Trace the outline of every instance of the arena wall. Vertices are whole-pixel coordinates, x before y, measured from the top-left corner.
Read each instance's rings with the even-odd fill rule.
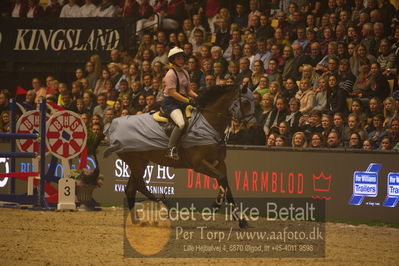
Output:
[[[301,151],[288,149],[273,150],[262,147],[246,147],[232,146],[228,149],[227,162],[230,186],[236,198],[252,197],[257,198],[308,197],[317,198],[326,202],[327,218],[331,219],[361,221],[380,221],[392,223],[399,223],[399,206],[395,205],[398,197],[399,179],[399,165],[397,161],[398,153],[340,151],[314,150],[305,150]],[[151,191],[159,195],[164,194],[168,197],[215,197],[218,189],[215,179],[197,173],[189,169],[176,169],[150,164],[143,178]],[[115,155],[105,159],[101,158],[105,147],[101,146],[98,151],[100,168],[105,180],[104,185],[95,191],[95,199],[103,204],[122,204],[124,197],[124,188],[128,180],[129,170],[126,164]],[[31,164],[27,161],[19,160],[19,171],[31,171]],[[7,192],[7,182],[0,180],[0,193]],[[20,193],[26,190],[26,183],[17,183],[17,189]],[[0,163],[0,172],[6,171],[4,159]],[[357,197],[361,197],[366,195],[361,203],[355,202]],[[0,144],[0,150],[7,150],[7,144]],[[60,177],[63,174],[61,164],[57,170]],[[94,167],[94,161],[89,160],[89,166]],[[73,161],[73,165],[77,165],[77,161]],[[389,193],[391,198],[386,201]],[[348,204],[351,199],[353,204]]]

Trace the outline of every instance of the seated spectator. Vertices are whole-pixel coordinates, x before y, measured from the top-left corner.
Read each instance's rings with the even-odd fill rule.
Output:
[[[24,0],[16,0],[12,3],[11,8],[11,17],[14,18],[19,18],[24,17],[26,16],[27,6]]]
[[[389,128],[391,125],[392,120],[399,117],[398,111],[398,107],[397,103],[393,97],[388,97],[383,101],[384,107],[383,112],[385,120],[384,119],[383,127],[385,128]]]
[[[225,48],[225,51],[223,55],[224,58],[229,61],[232,60],[233,57],[233,49],[237,45],[239,45],[239,50],[241,53],[241,47],[244,43],[241,40],[241,35],[239,30],[233,30],[231,35],[231,39],[229,40],[228,47]],[[234,56],[235,57],[233,60],[236,60],[240,58],[241,57]]]
[[[25,98],[24,103],[23,101],[22,105],[27,111],[34,110],[36,109],[36,105],[35,101],[36,95],[34,91],[35,90],[29,90],[26,95]]]
[[[225,73],[224,67],[221,62],[216,61],[213,65],[213,72],[216,79],[216,85],[221,85],[221,84],[225,79],[226,74]]]
[[[121,113],[121,117],[130,115],[130,113],[128,109],[123,109]]]
[[[62,104],[59,103],[60,106],[67,110],[74,110],[75,106],[75,105],[72,98],[72,93],[68,90],[60,94],[61,98]]]
[[[81,117],[83,121],[86,126],[87,129],[90,129],[91,127],[91,115],[87,113],[84,113],[79,116]]]
[[[278,132],[279,136],[285,137],[284,138],[284,144],[291,143],[292,136],[290,127],[288,122],[284,120],[285,121],[281,121],[278,126]]]
[[[345,42],[338,42],[337,51],[337,56],[339,60],[340,60],[344,59],[349,60],[350,56],[349,57],[347,46]],[[349,62],[348,65],[349,67]],[[338,25],[337,27],[339,27]]]
[[[306,137],[304,133],[299,131],[299,132],[294,133],[293,137],[292,138],[292,142],[291,144],[293,148],[306,148],[308,147],[308,143]]]
[[[338,83],[337,78],[335,75],[331,75],[328,79],[328,87],[327,100],[328,106],[327,104],[328,111],[331,115],[332,114],[339,112],[343,114],[347,114],[348,112],[347,104],[346,103],[347,93],[343,90],[338,87]]]
[[[10,131],[10,115],[9,111],[4,111],[0,113],[0,133],[9,133]]]
[[[201,29],[197,28],[198,29],[195,29],[193,34],[194,36],[194,41],[191,42],[193,46],[193,53],[199,55],[201,54],[202,47],[204,44],[204,33]]]
[[[106,81],[109,81],[110,79],[110,74],[109,70],[105,68],[105,69],[102,70],[102,74],[100,78],[97,80],[94,91],[94,94],[97,96],[104,90]]]
[[[318,81],[318,86],[314,89],[315,95],[313,99],[313,109],[311,110],[316,110],[321,112],[325,112],[328,111],[327,104],[327,79],[326,79],[323,77],[321,77]]]
[[[168,62],[167,52],[166,49],[165,44],[161,43],[157,43],[155,46],[156,56],[152,61],[152,65],[153,67],[155,62],[160,62],[164,65],[166,65]]]
[[[283,84],[282,92],[281,92],[283,97],[285,97],[288,102],[292,97],[293,99],[298,91],[298,88],[296,80],[293,78],[288,78]]]
[[[44,11],[42,7],[40,5],[38,0],[28,0],[28,3],[26,9],[26,17],[29,18],[38,18],[43,16],[44,15]]]
[[[265,70],[263,64],[264,63],[260,60],[256,60],[253,65],[253,69],[251,78],[253,86],[257,88],[260,82],[261,76],[262,78],[265,74]],[[268,80],[270,81],[269,77]]]
[[[267,39],[275,37],[274,36],[275,29],[271,26],[267,16],[265,15],[260,15],[260,25],[257,29],[256,32],[256,38],[263,38]]]
[[[60,17],[61,7],[60,3],[56,0],[50,0],[48,5],[45,9],[44,14],[45,17]]]
[[[245,57],[244,57],[240,59],[239,64],[239,72],[236,80],[237,84],[242,84],[243,79],[246,78],[251,78],[252,74],[252,71],[249,69],[250,63],[249,59]]]
[[[285,120],[288,122],[291,129],[291,132],[297,132],[299,129],[299,122],[302,115],[300,111],[300,100],[299,100],[296,98],[291,98],[289,101],[289,112],[286,117]]]
[[[138,96],[134,102],[133,100],[133,107],[131,113],[134,114],[142,114],[145,107],[146,107],[146,103],[145,94],[142,94]]]
[[[339,135],[341,140],[345,138],[343,137],[349,135],[349,131],[350,131],[349,127],[346,125],[344,115],[341,113],[338,112],[334,114],[333,119],[333,130],[337,132]],[[326,138],[328,136],[327,134]]]
[[[335,41],[328,43],[327,49],[327,53],[316,66],[316,70],[320,72],[323,72],[328,71],[332,72],[335,71],[330,68],[329,70],[329,62],[331,62],[330,59],[338,60],[338,45]],[[334,66],[337,68],[338,67],[338,63]]]
[[[355,48],[352,56],[349,61],[350,62],[351,72],[356,76],[358,76],[360,72],[361,68],[361,63],[366,59],[371,63],[375,63],[376,61],[376,57],[368,53],[366,46],[360,44],[355,47]]]
[[[229,42],[231,38],[229,26],[227,19],[220,19],[218,23],[219,25],[219,27],[217,31],[216,30],[216,35],[215,42],[212,44],[220,47],[224,50],[226,50],[229,45]]]
[[[311,65],[305,64],[301,67],[302,69],[302,78],[300,79],[307,79],[309,80],[311,84],[311,88],[316,88],[318,85],[318,81],[320,78],[320,77],[316,72],[314,68]]]
[[[393,74],[390,70],[396,68],[396,57],[394,53],[392,52],[391,47],[390,41],[386,39],[382,39],[380,43],[380,48],[381,54],[378,56],[377,61],[380,65],[381,69],[383,75],[387,77],[392,77],[392,73]]]
[[[363,36],[360,43],[364,45],[366,47],[367,51],[371,52],[374,51],[376,43],[373,37],[373,24],[369,22],[365,23],[362,26],[361,32]]]
[[[391,139],[387,136],[383,137],[380,143],[379,150],[384,151],[388,151],[392,150],[392,143]]]
[[[343,135],[343,139],[341,139],[344,145],[347,145],[351,133],[355,132],[359,134],[360,135],[362,140],[366,139],[367,137],[367,133],[363,128],[360,121],[358,116],[357,115],[352,113],[348,117],[348,124],[349,132]]]
[[[260,77],[259,83],[255,90],[254,89],[254,93],[256,92],[260,94],[260,95],[264,95],[264,94],[269,92],[269,81],[267,76],[265,75],[264,75]]]
[[[72,100],[75,101],[77,100],[75,99],[81,98],[83,95],[83,90],[82,83],[78,81],[74,81],[71,86]]]
[[[104,131],[108,130],[108,129],[110,126],[112,121],[115,117],[114,109],[110,108],[106,110],[104,116],[103,120],[104,122]]]
[[[297,37],[297,38],[292,44],[292,46],[296,44],[297,44],[301,45],[303,50],[305,50],[305,47],[309,44],[309,40],[306,37],[306,30],[303,26],[299,26],[296,31]]]
[[[378,114],[373,117],[373,124],[375,129],[368,134],[368,139],[370,139],[376,146],[373,147],[376,149],[377,149],[379,144],[380,144],[383,137],[388,136],[388,132],[385,130],[383,126],[384,118],[382,114]]]
[[[289,143],[286,138],[285,136],[281,135],[277,135],[275,141],[275,146],[278,147],[283,147],[287,146],[287,143]]]
[[[343,147],[341,141],[340,136],[336,131],[332,131],[328,134],[327,139],[327,143],[326,147],[331,149],[336,148],[338,148]]]
[[[305,79],[300,81],[300,83],[299,90],[295,96],[300,102],[300,112],[303,114],[310,112],[313,108],[313,100],[315,95],[313,90],[310,86],[310,81]]]
[[[331,28],[329,27],[324,27],[322,30],[322,39],[320,43],[321,51],[323,55],[327,54],[328,48],[328,44],[332,42],[334,39],[332,33],[333,33]]]
[[[310,44],[310,53],[305,55],[304,60],[305,63],[315,68],[318,63],[323,59],[323,55],[321,54],[320,43],[316,41],[315,41]]]
[[[76,0],[68,0],[68,4],[64,5],[61,10],[60,17],[62,18],[81,17],[80,11],[80,7],[76,4]],[[102,0],[105,1],[110,1],[108,0]]]
[[[112,0],[102,0],[101,4],[99,6],[95,15],[97,17],[115,17],[116,15],[116,9],[114,5],[113,4]]]
[[[112,107],[107,104],[107,95],[105,94],[99,94],[97,98],[97,107],[96,105],[93,111],[93,115],[99,115],[102,119],[104,116],[104,114],[106,110],[111,108]]]
[[[267,50],[266,41],[265,39],[260,39],[256,41],[257,45],[258,52],[255,54],[250,66],[250,68],[253,72],[254,67],[254,63],[258,60],[261,60],[263,63],[264,69],[268,69],[268,65],[270,58],[271,60],[271,55],[270,51]]]
[[[266,146],[269,147],[273,147],[275,146],[275,142],[277,135],[277,133],[271,133],[267,136],[266,141]]]
[[[320,133],[323,132],[323,128],[321,124],[322,114],[320,111],[315,110],[310,112],[310,117],[309,115],[308,123],[303,124],[300,129],[306,136],[308,140],[309,140],[312,134],[316,132]]]
[[[137,18],[136,29],[136,35],[138,35],[142,36],[142,30],[144,29],[148,30],[152,27],[158,25],[159,21],[157,15],[155,15],[153,7],[149,4],[149,0],[142,0],[140,3],[139,1]]]
[[[285,121],[285,120],[287,113],[287,108],[285,100],[283,97],[278,97],[276,101],[276,105],[274,110],[272,110],[270,114],[266,120],[263,126],[263,129],[265,133],[265,135],[267,135],[271,132],[278,132],[278,129],[280,122]]]
[[[107,65],[110,76],[110,79],[109,79],[112,84],[113,87],[115,87],[115,86],[118,82],[122,76],[122,72],[118,64],[114,63],[111,63]]]
[[[379,63],[375,63],[371,64],[371,70],[370,72],[372,81],[370,90],[367,94],[367,98],[377,97],[382,100],[389,96],[390,92],[390,88],[387,79],[382,73]]]
[[[356,78],[351,72],[350,69],[350,64],[348,60],[349,59],[344,58],[339,61],[338,72],[338,87],[343,90],[348,94],[352,93],[354,82],[355,84]]]
[[[301,77],[301,73],[302,67],[305,63],[306,58],[305,57],[302,46],[298,44],[294,44],[292,49],[293,49],[294,60],[293,60],[292,64],[292,68],[288,77],[293,77],[297,79],[300,79]]]
[[[128,95],[130,95],[132,93],[128,85],[128,84],[127,80],[121,80],[120,83],[120,90],[118,95],[118,99],[121,100],[122,100],[123,96]]]
[[[353,99],[350,112],[351,114],[355,114],[359,119],[360,122],[363,128],[364,127],[366,126],[368,122],[367,119],[367,115],[364,111],[363,102],[359,99]]]
[[[83,5],[80,8],[80,16],[83,17],[95,17],[97,12],[97,7],[93,2],[93,0],[85,0]]]
[[[92,115],[94,110],[95,104],[95,97],[94,93],[90,92],[84,92],[83,95],[83,100],[86,110],[85,112],[91,115]]]
[[[226,79],[230,78],[234,80],[234,82],[237,78],[239,73],[239,63],[236,61],[229,61],[227,69]]]
[[[352,132],[350,136],[347,148],[352,149],[361,149],[362,147],[362,143],[361,136],[356,132]]]
[[[363,141],[363,145],[362,146],[363,150],[369,151],[373,150],[374,144],[371,140],[366,139],[366,140]]]
[[[74,112],[78,114],[82,114],[86,112],[86,108],[84,102],[82,98],[78,98],[78,100],[77,98],[74,105],[73,112]]]
[[[273,109],[274,105],[273,100],[273,96],[269,93],[265,93],[262,97],[261,106],[262,108],[262,112],[256,117],[256,119],[259,125],[264,125],[268,117]]]
[[[309,147],[312,148],[323,148],[324,146],[324,138],[321,133],[317,132],[316,132],[312,134],[310,138],[310,143]]]
[[[266,71],[266,73],[270,83],[274,82],[278,82],[280,87],[282,86],[282,77],[278,70],[278,61],[275,59],[273,58],[269,60],[268,68]]]
[[[278,82],[275,81],[271,83],[269,87],[269,92],[273,97],[274,100],[273,101],[274,105],[276,105],[277,100],[279,97],[283,97],[284,98],[281,93],[280,86]]]
[[[399,119],[396,118],[392,120],[390,130],[389,128],[389,133],[388,135],[392,141],[393,146],[395,146],[399,141]]]
[[[145,113],[154,112],[159,110],[158,105],[156,103],[156,99],[155,94],[148,93],[145,97],[146,105],[143,110],[142,112]]]
[[[367,117],[367,123],[366,127],[368,132],[369,132],[375,129],[374,128],[372,124],[372,120],[373,116],[380,113],[382,114],[382,101],[378,98],[374,97],[369,100],[368,108],[365,110]]]

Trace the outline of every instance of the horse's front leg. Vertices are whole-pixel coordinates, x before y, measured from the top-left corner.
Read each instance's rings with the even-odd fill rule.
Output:
[[[127,184],[125,189],[126,199],[127,197],[128,206],[130,210],[134,208],[137,191],[141,193],[149,199],[156,201],[157,199],[147,188],[143,179],[143,176],[148,163],[148,161],[138,158],[132,154],[120,154],[119,156],[123,161],[127,163],[130,169],[130,176]]]
[[[216,177],[218,181],[219,187],[219,192],[214,204],[214,206],[217,210],[222,205],[225,198],[231,207],[234,218],[238,220],[240,228],[244,228],[248,225],[246,220],[241,215],[239,212],[235,202],[230,188],[228,183],[226,166],[224,162],[219,162],[216,168],[214,165],[214,162],[210,162],[205,159],[202,159],[198,169],[201,172],[207,175]]]

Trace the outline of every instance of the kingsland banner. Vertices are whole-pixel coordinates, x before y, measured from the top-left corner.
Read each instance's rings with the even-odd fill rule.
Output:
[[[122,18],[48,18],[46,19],[0,19],[0,60],[9,60],[17,62],[83,62],[91,55],[96,53],[102,56],[108,56],[110,50],[122,47],[126,47],[128,35],[134,33],[131,30],[135,25],[132,19]]]

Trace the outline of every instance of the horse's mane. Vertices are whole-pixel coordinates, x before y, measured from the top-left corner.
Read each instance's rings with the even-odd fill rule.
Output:
[[[212,103],[220,97],[231,90],[233,86],[223,86],[215,85],[217,86],[213,86],[205,88],[200,91],[199,90],[198,96],[196,99],[197,103],[200,107],[204,107]]]

